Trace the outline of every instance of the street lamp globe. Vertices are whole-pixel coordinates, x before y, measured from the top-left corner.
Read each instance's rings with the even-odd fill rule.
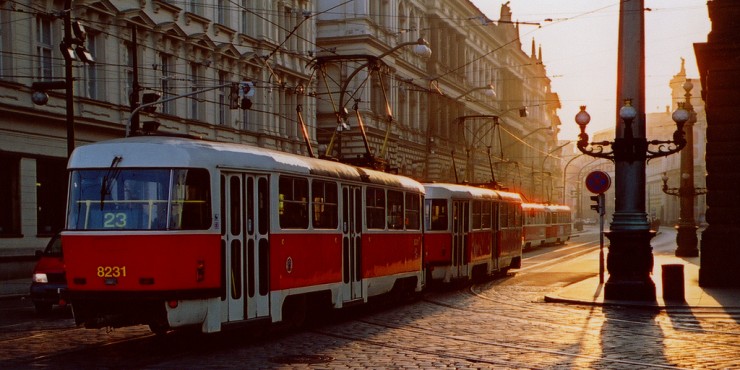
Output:
[[[576,114],[575,119],[576,123],[581,127],[582,131],[585,130],[585,126],[589,123],[591,118],[589,113],[585,111],[587,110],[585,104],[584,106],[580,106],[580,111]]]
[[[683,102],[679,102],[678,104],[678,108],[674,111],[672,115],[672,119],[682,128],[684,123],[686,123],[689,119],[689,112],[684,108],[684,104]]]
[[[484,94],[488,97],[494,98],[496,97],[496,93],[493,85],[491,84],[489,84],[487,90],[486,88]]]
[[[32,102],[37,105],[46,105],[49,99],[49,97],[47,93],[43,91],[34,91],[31,96]]]
[[[637,115],[637,111],[632,105],[631,99],[627,99],[626,101],[625,99],[625,104],[620,108],[619,115],[621,119],[627,122],[630,122],[635,119]]]
[[[427,58],[431,56],[432,52],[431,48],[427,45],[427,41],[422,38],[419,38],[416,45],[415,45],[413,49],[414,53],[420,56]]]

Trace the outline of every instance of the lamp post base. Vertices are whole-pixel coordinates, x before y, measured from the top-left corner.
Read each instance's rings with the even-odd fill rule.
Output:
[[[609,278],[604,287],[604,298],[608,300],[656,301],[656,287],[650,276],[654,262],[650,241],[655,235],[655,231],[649,230],[612,230],[604,234],[610,239],[609,252],[607,258],[607,267],[609,274]],[[612,229],[616,225],[612,224]]]
[[[676,243],[677,241],[677,248],[675,252],[675,256],[680,257],[697,257],[699,256],[697,231],[698,227],[694,225],[682,225],[680,224],[676,227],[677,231]]]

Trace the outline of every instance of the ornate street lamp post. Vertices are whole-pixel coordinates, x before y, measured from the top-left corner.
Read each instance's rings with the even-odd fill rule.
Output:
[[[706,188],[695,188],[694,183],[693,140],[693,126],[696,121],[696,114],[691,103],[691,92],[693,85],[689,79],[682,85],[685,92],[685,101],[683,104],[684,109],[689,113],[689,117],[684,127],[687,149],[681,152],[680,163],[681,180],[679,188],[669,188],[667,183],[669,178],[665,172],[662,178],[663,183],[662,191],[667,194],[680,197],[680,215],[678,223],[676,227],[677,231],[677,238],[676,236],[677,248],[674,254],[679,257],[696,257],[700,254],[697,247],[698,239],[696,232],[698,228],[695,221],[694,214],[694,198],[699,195],[706,194]]]
[[[617,101],[624,101],[624,105],[619,109],[614,141],[589,142],[585,129],[591,118],[584,105],[575,118],[580,128],[577,145],[578,149],[589,156],[609,159],[615,162],[615,209],[609,232],[605,233],[610,240],[607,268],[610,274],[604,288],[604,299],[652,300],[656,298],[655,285],[650,276],[654,263],[650,241],[656,233],[650,229],[646,209],[645,199],[646,177],[646,160],[679,152],[686,144],[682,127],[689,117],[688,112],[681,107],[672,115],[678,126],[671,141],[647,140],[645,123],[644,0],[620,2]],[[611,146],[611,151],[605,151],[606,146]]]

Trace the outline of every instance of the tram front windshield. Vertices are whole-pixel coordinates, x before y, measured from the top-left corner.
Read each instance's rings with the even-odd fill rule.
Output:
[[[203,169],[132,169],[112,167],[108,169],[75,170],[71,172],[67,225],[68,230],[202,230],[210,228],[211,221],[210,189],[208,172]]]

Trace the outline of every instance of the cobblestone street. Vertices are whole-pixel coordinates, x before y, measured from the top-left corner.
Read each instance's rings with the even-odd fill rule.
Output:
[[[26,324],[6,325],[0,344],[4,368],[48,367],[165,368],[171,369],[215,367],[222,368],[350,369],[471,368],[585,369],[700,368],[724,369],[740,368],[740,310],[724,308],[671,308],[662,310],[634,307],[577,305],[545,302],[544,297],[575,281],[595,276],[589,271],[598,259],[598,252],[591,248],[586,254],[543,265],[533,265],[534,257],[528,258],[522,270],[494,280],[457,289],[430,292],[408,304],[364,308],[334,315],[323,323],[313,323],[303,330],[270,330],[268,334],[253,335],[252,331],[239,329],[209,336],[173,332],[163,337],[156,337],[143,326],[107,331],[75,328],[68,311],[55,311],[57,317]],[[554,260],[555,248],[536,257]]]

